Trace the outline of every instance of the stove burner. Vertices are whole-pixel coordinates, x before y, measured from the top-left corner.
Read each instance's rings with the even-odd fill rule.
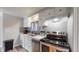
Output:
[[[40,40],[45,43],[53,44],[61,46],[69,47],[69,44],[67,42],[67,36],[63,35],[51,34],[46,34],[48,35],[44,38]]]
[[[53,44],[62,46],[69,47],[69,44],[66,42],[55,40],[45,39],[43,39],[40,41],[45,42],[51,44]]]

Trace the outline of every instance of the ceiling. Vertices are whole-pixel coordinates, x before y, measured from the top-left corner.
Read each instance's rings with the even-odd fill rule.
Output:
[[[46,7],[3,7],[3,11],[6,12],[19,16],[30,16],[36,13],[37,12],[38,12]]]

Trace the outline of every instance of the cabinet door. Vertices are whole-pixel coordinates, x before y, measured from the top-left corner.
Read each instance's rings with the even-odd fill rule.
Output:
[[[56,48],[51,46],[42,45],[42,52],[56,52]]]
[[[36,14],[32,16],[32,21],[34,22],[39,20],[39,13]]]
[[[49,46],[44,45],[40,46],[42,47],[42,52],[49,52]]]
[[[25,49],[29,50],[27,51],[32,51],[32,41],[30,40],[33,40],[29,37],[26,37],[24,41],[25,42],[24,45]]]
[[[56,17],[58,15],[63,15],[67,13],[66,11],[68,10],[64,7],[56,7],[55,9],[55,13]]]
[[[27,49],[28,45],[28,37],[25,37],[24,40],[24,48]]]
[[[50,8],[49,10],[48,8],[40,12],[39,17],[40,20],[44,20],[45,18],[45,21],[48,17],[49,19],[50,12]]]
[[[21,41],[21,45],[24,49],[24,39],[22,37]]]
[[[50,8],[49,12],[50,10],[50,17],[54,17],[55,15],[55,9],[54,8]]]
[[[54,8],[50,7],[52,8],[48,8],[44,10],[39,13],[39,17],[41,20],[44,19],[48,19],[56,15],[55,14]]]
[[[45,19],[48,19],[50,16],[50,9],[46,9],[45,12]]]
[[[44,10],[40,12],[39,15],[39,19],[41,20],[45,19],[46,15],[46,11]]]
[[[24,38],[21,34],[20,36],[21,46],[24,47]]]
[[[54,16],[55,16],[54,8],[48,8],[46,12],[46,19],[49,19],[53,17]]]
[[[24,27],[28,27],[29,25],[29,19],[31,18],[24,17],[23,21],[23,25]]]

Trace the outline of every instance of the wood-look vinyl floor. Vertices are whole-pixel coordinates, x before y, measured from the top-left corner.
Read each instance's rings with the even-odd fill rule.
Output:
[[[14,48],[13,49],[8,51],[9,52],[29,52],[27,50],[20,46],[18,46]]]

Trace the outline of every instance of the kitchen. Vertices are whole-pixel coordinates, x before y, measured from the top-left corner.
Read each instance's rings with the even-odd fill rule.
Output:
[[[23,48],[25,53],[26,52],[69,52],[74,51],[73,40],[73,30],[74,8],[72,7],[24,7],[25,8],[20,7],[15,7],[17,8],[13,7],[14,8],[10,7],[9,8],[5,7],[7,8],[2,8],[0,12],[1,16],[0,14],[1,19],[0,21],[2,25],[3,26],[0,26],[1,39],[0,43],[1,42],[0,46],[1,50],[0,48],[1,51],[13,52],[17,52],[20,48],[21,50],[19,52],[23,52],[24,51],[21,51]],[[27,12],[24,11],[23,12],[24,8]],[[19,48],[17,48],[18,46]]]

